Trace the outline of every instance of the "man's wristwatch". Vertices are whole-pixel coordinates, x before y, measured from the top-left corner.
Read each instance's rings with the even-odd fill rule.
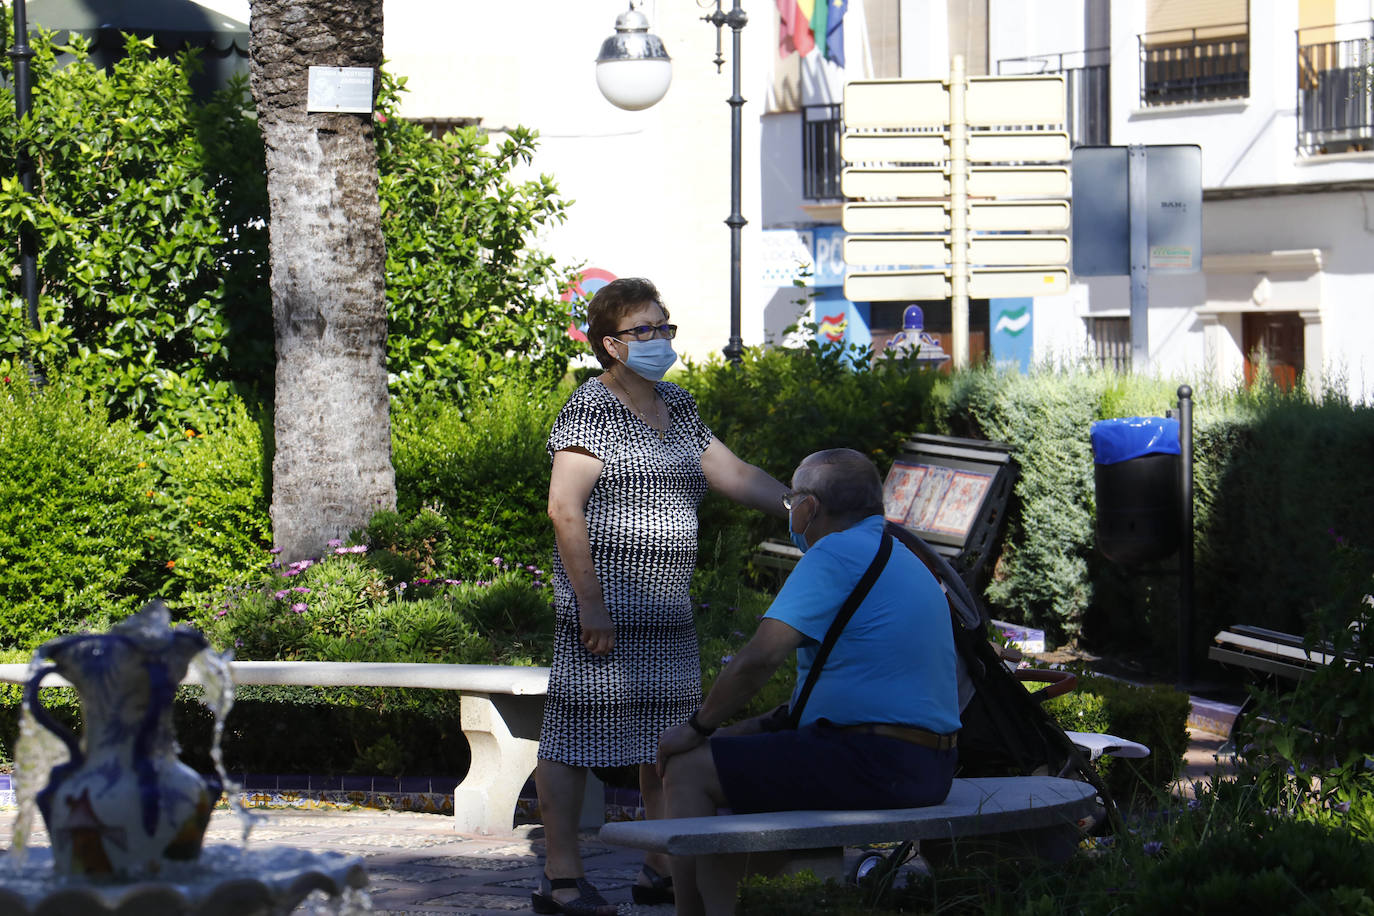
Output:
[[[693,729],[698,734],[704,738],[710,737],[717,729],[714,727],[709,728],[701,724],[698,719],[697,714],[694,712],[687,721],[687,725]]]

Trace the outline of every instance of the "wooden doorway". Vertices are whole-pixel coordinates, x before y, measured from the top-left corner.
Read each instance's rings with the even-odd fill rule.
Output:
[[[1284,391],[1291,390],[1304,370],[1304,322],[1299,314],[1291,312],[1266,312],[1255,314],[1247,314],[1243,316],[1242,340],[1245,357],[1244,375],[1246,386],[1254,385],[1261,363],[1265,363],[1274,382]]]

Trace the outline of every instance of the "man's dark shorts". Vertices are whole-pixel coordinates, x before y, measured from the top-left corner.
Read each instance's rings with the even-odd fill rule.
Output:
[[[798,729],[710,739],[710,745],[719,779],[731,809],[737,813],[807,809],[872,809],[918,807],[941,803],[948,794],[957,761],[957,750],[939,751],[891,737],[843,731],[822,721]]]

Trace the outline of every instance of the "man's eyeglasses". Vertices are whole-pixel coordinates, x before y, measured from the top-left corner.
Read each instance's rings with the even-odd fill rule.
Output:
[[[782,497],[782,503],[785,509],[790,512],[797,505],[798,505],[803,497],[814,495],[806,491],[799,490],[788,493]]]
[[[648,325],[641,325],[616,331],[615,336],[629,334],[633,336],[636,341],[646,341],[658,338],[670,340],[674,338],[679,327],[674,324],[663,324],[658,326]]]

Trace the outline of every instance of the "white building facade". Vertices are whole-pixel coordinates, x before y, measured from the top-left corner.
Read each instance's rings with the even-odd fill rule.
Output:
[[[848,302],[843,295],[839,137],[843,129],[843,84],[851,78],[944,78],[952,55],[963,55],[970,75],[1063,72],[1070,90],[1068,133],[1081,145],[1198,144],[1202,152],[1202,271],[1150,277],[1149,370],[1226,381],[1253,372],[1256,352],[1282,380],[1298,375],[1363,401],[1374,398],[1374,122],[1371,116],[1371,0],[848,0],[839,54],[792,54],[781,36],[776,0],[743,0],[750,21],[741,34],[743,117],[741,323],[745,344],[775,342],[799,316],[812,318],[830,337],[881,347],[900,327],[904,303]],[[540,131],[535,171],[551,174],[572,205],[569,220],[539,241],[559,261],[584,267],[587,293],[610,277],[637,275],[654,279],[681,330],[678,350],[700,359],[720,351],[730,335],[730,153],[731,33],[723,29],[724,67],[716,71],[717,30],[701,18],[715,7],[709,0],[635,0],[673,59],[673,82],[663,101],[641,112],[620,111],[599,95],[593,61],[626,0],[513,0],[484,4],[430,0],[389,0],[384,48],[392,71],[409,79],[404,114],[438,122],[475,121],[494,134],[515,123]],[[972,355],[1012,364],[1086,359],[1124,367],[1130,360],[1129,280],[1125,277],[1074,278],[1067,295],[971,302]],[[950,321],[947,302],[923,302],[927,327],[944,343]],[[229,15],[247,18],[247,0],[198,0]]]

